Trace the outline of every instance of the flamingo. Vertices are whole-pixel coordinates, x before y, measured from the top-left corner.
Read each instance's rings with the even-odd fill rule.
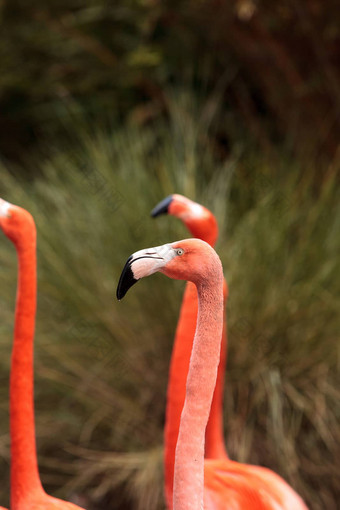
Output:
[[[181,415],[185,398],[186,382],[197,317],[197,293],[195,285],[191,282],[187,282],[182,303],[169,370],[169,380],[167,394],[164,467],[165,475],[165,496],[168,508],[172,508],[173,479],[174,473],[175,452]],[[193,237],[199,238],[214,246],[218,236],[218,226],[215,216],[205,207],[179,194],[172,194],[161,201],[151,212],[151,217],[156,217],[162,214],[169,214],[181,219],[189,230]],[[220,459],[228,459],[223,436],[223,394],[227,344],[226,331],[226,301],[228,293],[228,288],[224,279],[224,303],[223,326],[220,361],[218,369],[217,379],[208,422],[205,434],[205,458]]]
[[[17,252],[19,265],[17,294],[15,316],[14,341],[12,354],[10,384],[10,425],[11,447],[11,510],[82,510],[79,506],[50,496],[44,491],[39,477],[36,448],[33,394],[33,347],[36,307],[36,229],[34,221],[29,212],[0,199],[0,226],[5,234],[14,244]]]
[[[291,487],[279,476],[267,468],[239,463],[228,459],[204,459],[205,431],[209,416],[217,374],[223,325],[223,272],[220,260],[214,249],[207,243],[199,239],[187,239],[165,245],[138,251],[129,257],[121,274],[117,289],[117,299],[122,299],[131,286],[144,277],[159,271],[171,278],[191,281],[196,285],[198,296],[198,317],[187,379],[185,401],[181,417],[175,456],[173,502],[173,510],[245,510],[308,510],[303,501]]]

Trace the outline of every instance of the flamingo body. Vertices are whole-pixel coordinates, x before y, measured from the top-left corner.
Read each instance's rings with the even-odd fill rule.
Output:
[[[44,492],[39,491],[36,495],[32,494],[27,502],[27,498],[25,498],[25,501],[16,505],[17,510],[79,510],[80,507],[72,503],[58,499],[48,495]]]
[[[211,510],[306,510],[307,508],[303,501],[289,485],[278,475],[269,469],[263,467],[238,463],[230,460],[226,461],[212,460],[206,459],[204,465],[204,510]]]

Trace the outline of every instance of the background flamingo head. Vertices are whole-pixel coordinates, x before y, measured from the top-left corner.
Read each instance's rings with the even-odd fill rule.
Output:
[[[19,245],[22,239],[27,240],[27,236],[31,236],[32,240],[35,240],[36,235],[35,224],[33,218],[29,212],[0,198],[0,226],[5,234],[14,244]]]
[[[193,236],[208,242],[213,247],[218,237],[218,228],[215,216],[205,207],[179,194],[172,194],[167,197],[158,204],[151,212],[151,217],[156,217],[162,214],[169,214],[178,218],[181,219]]]
[[[117,289],[117,298],[122,299],[130,287],[136,283],[139,279],[157,272],[161,272],[173,279],[187,280],[199,284],[205,281],[216,272],[216,267],[221,268],[219,272],[222,277],[222,267],[218,256],[208,243],[199,239],[188,239],[156,247],[149,248],[138,251],[129,257],[121,274]]]

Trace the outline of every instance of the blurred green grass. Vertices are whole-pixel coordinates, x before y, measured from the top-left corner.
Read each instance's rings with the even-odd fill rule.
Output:
[[[88,508],[123,508],[156,510],[164,508],[162,489],[162,445],[168,364],[184,284],[157,275],[139,283],[121,304],[115,300],[115,289],[126,258],[136,250],[189,236],[181,224],[173,218],[150,219],[149,213],[153,206],[169,193],[179,192],[208,206],[217,216],[221,230],[217,250],[223,262],[230,293],[228,308],[229,351],[225,395],[226,442],[231,458],[272,467],[292,484],[313,509],[336,509],[340,493],[336,461],[339,455],[339,387],[336,382],[339,365],[339,195],[332,167],[322,182],[314,178],[318,169],[303,170],[279,153],[277,168],[252,148],[239,146],[225,161],[218,159],[209,141],[209,120],[189,101],[174,103],[168,124],[160,122],[139,130],[128,125],[108,132],[85,125],[77,125],[62,142],[55,141],[28,164],[37,167],[36,178],[29,181],[14,178],[10,168],[1,165],[1,197],[28,209],[34,215],[38,230],[38,278],[39,294],[35,354],[37,431],[40,469],[46,489],[61,497],[84,496]],[[1,502],[8,502],[8,474],[9,450],[7,394],[17,268],[14,249],[4,236],[0,240],[0,367],[0,444]]]

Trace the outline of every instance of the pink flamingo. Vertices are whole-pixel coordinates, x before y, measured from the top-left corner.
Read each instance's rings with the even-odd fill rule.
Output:
[[[117,299],[123,298],[129,288],[141,278],[159,271],[171,278],[192,281],[196,286],[198,294],[198,317],[187,379],[185,403],[182,412],[175,456],[173,503],[174,510],[269,510],[307,510],[304,502],[286,482],[271,470],[261,467],[238,463],[228,459],[224,460],[204,459],[205,431],[209,416],[217,374],[223,325],[223,272],[219,257],[210,245],[199,239],[188,239],[158,247],[141,250],[130,256],[122,272],[117,289]]]
[[[168,507],[172,509],[173,478],[174,474],[175,452],[181,415],[185,399],[186,382],[196,325],[198,304],[196,286],[191,282],[187,282],[183,299],[170,363],[166,413],[164,471],[165,469],[165,495]],[[173,194],[161,201],[151,212],[151,217],[156,217],[162,214],[169,214],[181,219],[191,233],[193,237],[199,238],[214,246],[218,236],[218,226],[215,216],[205,207],[181,195]],[[205,458],[218,459],[224,459],[228,458],[226,451],[223,434],[223,395],[227,345],[226,328],[226,301],[228,293],[228,288],[224,279],[224,301],[223,328],[221,344],[221,351],[216,384],[208,422],[205,434]]]
[[[14,244],[17,252],[19,266],[17,295],[15,315],[14,341],[12,355],[10,382],[10,425],[11,447],[11,510],[82,510],[79,506],[53,497],[46,494],[42,486],[39,476],[36,449],[33,394],[33,347],[36,307],[36,230],[34,221],[31,215],[25,210],[0,199],[0,226],[5,234]]]

